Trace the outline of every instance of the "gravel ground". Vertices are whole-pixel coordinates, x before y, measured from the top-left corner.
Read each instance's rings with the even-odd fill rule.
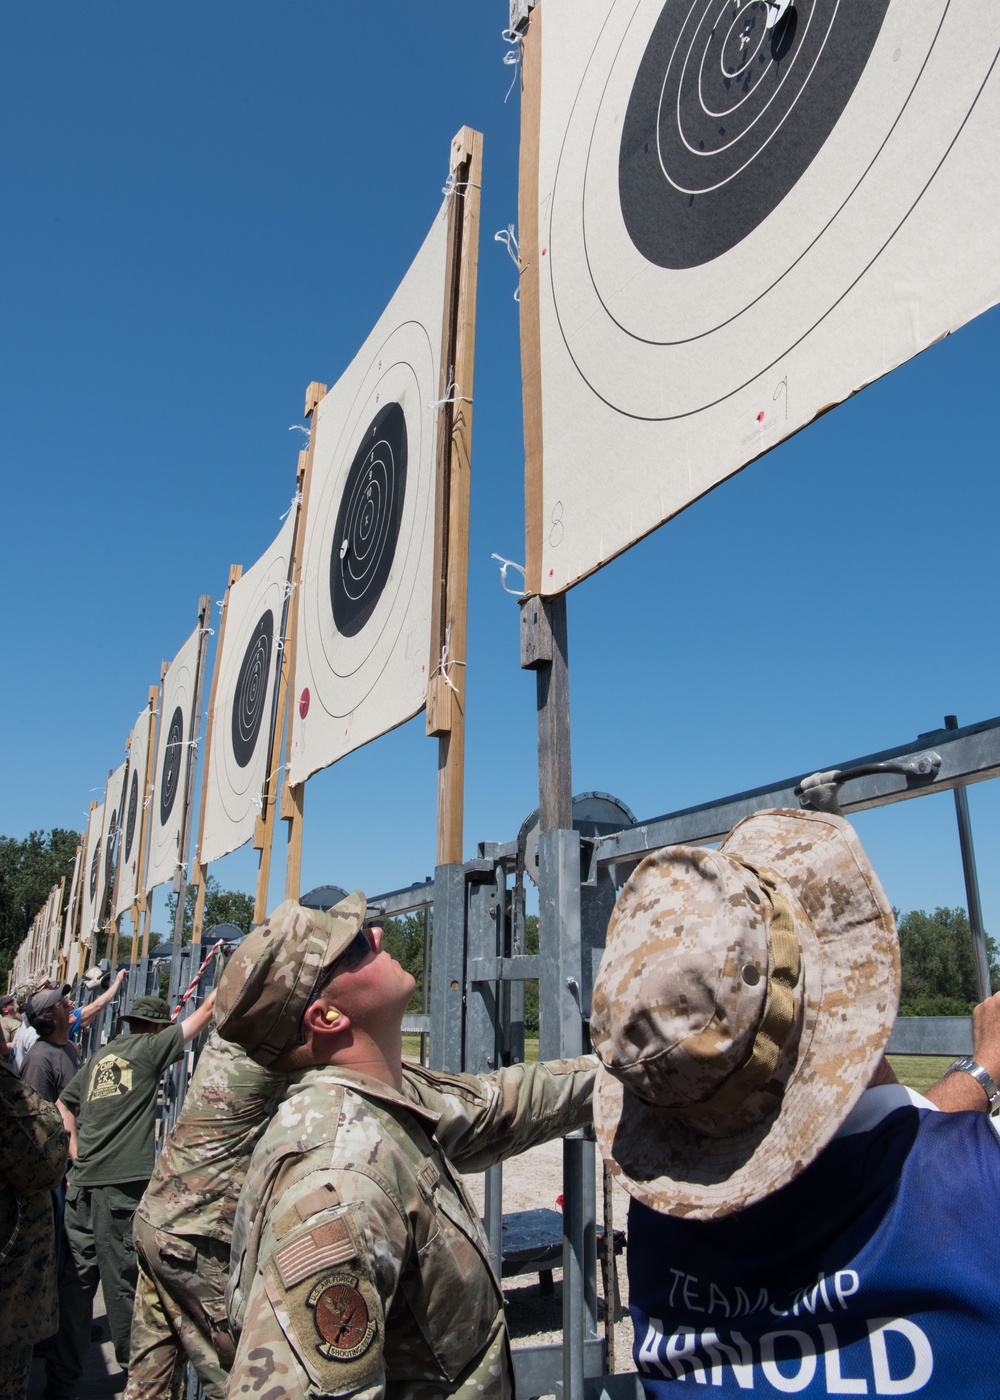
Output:
[[[537,1274],[523,1274],[504,1279],[503,1289],[509,1329],[514,1347],[560,1341],[562,1337],[562,1270],[557,1268],[554,1272],[554,1293],[547,1296],[540,1294]],[[555,1141],[533,1149],[503,1164],[503,1214],[542,1207],[558,1209],[557,1199],[562,1191],[562,1141]],[[632,1325],[627,1310],[627,1284],[624,1255],[619,1255],[617,1261],[620,1309],[614,1328],[615,1372],[632,1371]],[[616,1183],[613,1188],[613,1228],[625,1230],[628,1196]],[[481,1174],[465,1177],[467,1189],[482,1212],[484,1198],[484,1178]],[[598,1222],[602,1219],[603,1200],[602,1167],[599,1154],[595,1154]],[[600,1262],[597,1277],[598,1301],[598,1328],[603,1337],[604,1305]]]

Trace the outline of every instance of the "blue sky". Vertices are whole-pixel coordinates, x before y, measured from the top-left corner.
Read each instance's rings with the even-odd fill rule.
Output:
[[[0,421],[5,542],[0,568],[10,607],[0,708],[0,833],[83,825],[149,688],[194,624],[199,593],[222,597],[230,562],[250,566],[273,538],[293,490],[303,392],[311,378],[334,383],[390,297],[439,206],[452,134],[465,123],[485,132],[473,461],[465,845],[511,838],[537,801],[534,677],[518,668],[518,605],[501,590],[492,552],[523,561],[522,443],[515,269],[492,233],[516,219],[518,104],[503,57],[506,0],[434,12],[410,2],[171,5],[17,1],[0,11],[4,284]],[[995,414],[1000,315],[993,310],[772,452],[573,591],[569,599],[574,790],[608,790],[647,817],[906,741],[954,712],[966,723],[998,712],[996,525],[1000,492]],[[311,780],[307,788],[303,880],[384,890],[433,873],[437,750],[419,718]],[[904,909],[965,902],[952,799],[948,793],[861,815],[857,824],[892,900]],[[988,928],[1000,926],[1000,797],[993,783],[969,791]],[[212,867],[223,886],[253,888],[257,856],[245,850]],[[279,832],[270,903],[283,895]]]

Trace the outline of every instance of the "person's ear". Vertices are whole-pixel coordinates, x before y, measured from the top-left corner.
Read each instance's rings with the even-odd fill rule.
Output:
[[[349,1027],[350,1021],[347,1015],[334,1006],[323,1001],[318,1001],[311,1004],[307,1009],[304,1016],[305,1028],[315,1036],[339,1035]]]

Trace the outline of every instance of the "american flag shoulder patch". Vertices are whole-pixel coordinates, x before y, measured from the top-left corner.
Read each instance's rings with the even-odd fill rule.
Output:
[[[287,1289],[317,1272],[356,1257],[357,1249],[345,1219],[339,1218],[318,1226],[291,1241],[275,1253],[274,1260],[283,1285]]]

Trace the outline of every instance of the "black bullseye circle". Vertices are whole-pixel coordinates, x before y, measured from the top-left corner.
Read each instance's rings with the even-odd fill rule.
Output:
[[[233,697],[231,732],[233,753],[239,767],[244,768],[252,761],[266,706],[267,689],[274,630],[273,612],[268,608],[260,618],[247,646],[239,673]]]
[[[100,868],[100,860],[102,845],[100,837],[96,843],[91,865],[89,884],[90,898],[92,902],[96,897],[97,884]]]
[[[406,486],[407,462],[407,434],[403,409],[397,401],[381,408],[366,430],[348,472],[336,520],[330,559],[330,597],[335,625],[342,636],[356,636],[371,617],[389,577],[399,536]]]
[[[847,7],[839,0],[801,0],[769,31],[766,0],[667,0],[636,72],[622,130],[618,173],[619,199],[627,232],[638,252],[651,263],[669,269],[692,269],[720,256],[745,239],[775,210],[810,165],[840,119],[872,52],[888,7],[888,0]]]
[[[109,881],[112,873],[112,866],[115,843],[118,827],[118,819],[117,810],[113,810],[108,825],[108,838],[105,859],[105,878]]]
[[[132,849],[136,826],[139,798],[138,771],[132,773],[129,791],[125,836],[125,848],[124,857],[126,861],[131,859]]]
[[[183,718],[181,709],[178,705],[171,718],[165,750],[160,785],[160,796],[159,809],[161,825],[165,825],[169,819],[177,794],[180,776],[183,738]]]

